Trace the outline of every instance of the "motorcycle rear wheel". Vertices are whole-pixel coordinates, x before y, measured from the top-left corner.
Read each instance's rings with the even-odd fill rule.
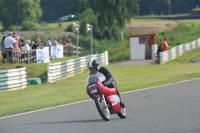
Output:
[[[110,119],[110,112],[107,105],[105,108],[103,101],[100,97],[96,97],[98,98],[95,98],[95,103],[98,111],[100,115],[105,121],[109,121]]]
[[[122,107],[121,106],[120,112],[117,113],[117,114],[121,119],[125,119],[126,117],[126,109]]]

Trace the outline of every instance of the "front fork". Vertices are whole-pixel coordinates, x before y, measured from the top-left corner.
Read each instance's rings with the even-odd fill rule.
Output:
[[[104,108],[107,108],[107,106],[104,95],[103,93],[102,96]]]

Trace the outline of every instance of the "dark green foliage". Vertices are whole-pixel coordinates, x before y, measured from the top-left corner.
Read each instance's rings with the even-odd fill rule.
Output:
[[[41,0],[41,4],[40,2],[43,11],[43,15],[41,19],[41,21],[52,22],[57,22],[58,20],[58,18],[66,16],[72,14],[82,13],[84,10],[90,7],[88,1],[89,0],[50,0]]]
[[[4,30],[6,30],[11,26],[16,25],[20,25],[24,22],[22,21],[28,21],[37,22],[37,21],[41,16],[42,14],[41,9],[39,4],[40,2],[40,0],[33,0],[35,1],[29,0],[2,0],[1,2],[0,9],[0,13],[1,23],[3,27]]]
[[[190,13],[193,7],[200,6],[200,1],[198,0],[140,0],[139,4],[140,6],[140,10],[139,15],[148,15],[153,14],[158,15],[165,14],[163,15],[174,14],[181,14]]]
[[[99,1],[95,1],[94,4],[96,8],[96,12],[98,23],[98,25],[101,30],[101,34],[103,38],[112,39],[117,39],[120,37],[118,36],[120,32],[125,25],[126,20],[128,20],[129,21],[133,14],[133,10],[138,6],[136,6],[138,1],[136,0],[103,0]]]
[[[87,36],[88,35],[90,35],[90,32],[86,32],[86,25],[87,23],[91,25],[92,25],[93,29],[93,36],[94,38],[98,38],[98,34],[100,33],[99,30],[100,32],[97,22],[97,18],[92,9],[90,8],[86,10],[80,15],[80,21],[79,21],[81,29],[80,27],[80,33]]]

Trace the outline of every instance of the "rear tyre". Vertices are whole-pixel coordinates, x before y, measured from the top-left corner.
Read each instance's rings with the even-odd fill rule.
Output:
[[[120,112],[117,113],[117,114],[121,119],[125,119],[126,117],[126,109],[122,107],[121,106]]]
[[[107,105],[105,108],[103,101],[100,97],[96,97],[98,98],[95,98],[95,103],[98,111],[100,115],[105,121],[109,121],[110,119],[110,112]]]

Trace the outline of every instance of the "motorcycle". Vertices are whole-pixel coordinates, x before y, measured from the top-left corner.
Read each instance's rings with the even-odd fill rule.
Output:
[[[87,77],[86,84],[87,86],[86,91],[90,98],[94,100],[95,102],[96,107],[100,115],[105,121],[109,121],[110,119],[110,115],[113,114],[117,114],[121,119],[125,119],[126,117],[126,111],[125,107],[121,107],[120,104],[120,99],[118,95],[117,96],[117,92],[116,88],[107,88],[107,87],[103,85],[103,80],[104,82],[106,78],[105,77],[102,73],[98,72],[95,74],[91,74]]]

